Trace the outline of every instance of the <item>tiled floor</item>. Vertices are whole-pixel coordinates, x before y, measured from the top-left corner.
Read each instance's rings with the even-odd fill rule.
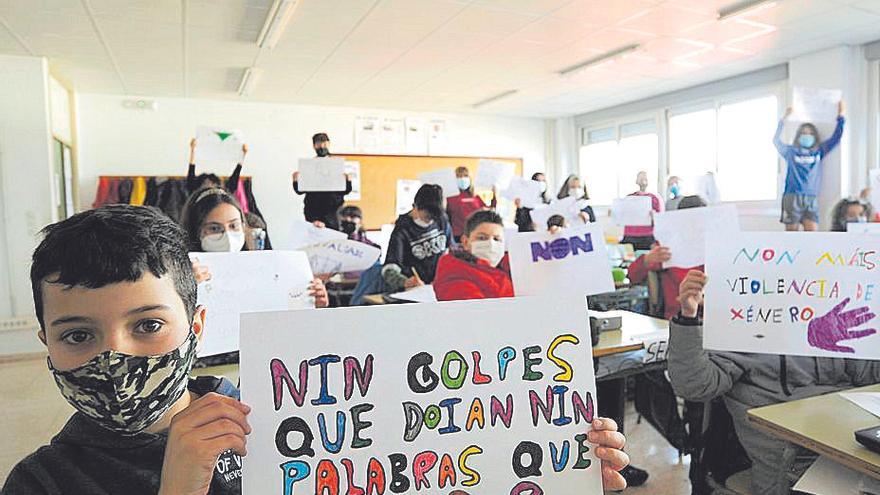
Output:
[[[0,395],[3,405],[0,411],[0,444],[5,447],[0,453],[0,480],[5,480],[9,472],[17,462],[40,446],[46,444],[65,423],[73,410],[60,395],[47,369],[45,359],[0,363]],[[674,495],[685,495],[690,493],[690,487],[687,477],[688,457],[680,461],[677,453],[648,423],[636,424],[636,416],[630,405],[626,420],[628,449],[634,465],[647,470],[651,474],[646,486],[627,489],[625,493],[636,493]]]

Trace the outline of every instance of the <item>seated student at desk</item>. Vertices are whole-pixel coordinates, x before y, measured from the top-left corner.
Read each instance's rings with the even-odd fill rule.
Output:
[[[433,285],[438,301],[444,301],[510,297],[514,296],[508,259],[505,255],[504,228],[502,217],[492,210],[480,210],[471,214],[466,221],[461,239],[462,249],[443,255],[439,261]]]
[[[630,265],[627,270],[628,277],[633,284],[641,284],[647,280],[649,272],[657,272],[659,277],[663,308],[663,315],[665,319],[670,319],[678,313],[679,309],[678,294],[679,286],[690,269],[684,268],[663,268],[662,264],[671,259],[671,253],[668,248],[662,246],[655,242],[648,253],[643,254]],[[705,201],[699,196],[687,196],[679,200],[678,209],[694,208],[707,206]],[[690,268],[695,270],[704,271],[703,266]]]
[[[415,196],[412,210],[399,216],[390,237],[384,265],[381,271],[381,275],[388,289],[395,292],[432,282],[440,258],[453,244],[452,230],[443,207],[443,193],[440,185],[426,184],[420,187]]]
[[[676,394],[688,400],[704,402],[723,396],[739,439],[752,461],[751,493],[766,495],[788,494],[790,489],[786,474],[789,469],[799,476],[816,456],[785,441],[773,438],[754,428],[747,420],[747,411],[752,408],[785,402],[880,382],[880,361],[728,352],[712,352],[703,349],[703,328],[700,313],[707,276],[699,271],[690,271],[681,284],[679,299],[681,310],[671,323],[667,359],[669,376]],[[782,466],[785,449],[797,449],[811,458],[805,462],[798,462],[793,466]],[[861,324],[873,318],[873,314],[852,315],[852,321]]]

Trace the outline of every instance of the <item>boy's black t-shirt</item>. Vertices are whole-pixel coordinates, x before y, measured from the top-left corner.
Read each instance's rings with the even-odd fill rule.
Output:
[[[36,494],[55,495],[74,495],[78,494],[101,495],[121,494],[130,495],[154,495],[158,492],[168,431],[158,434],[142,432],[132,436],[124,436],[102,427],[78,411],[70,419],[59,434],[52,439],[49,445],[42,447],[16,465],[0,491],[2,495]],[[219,457],[208,493],[212,495],[239,495],[241,491],[241,458],[230,450]],[[213,392],[238,399],[240,393],[226,378],[206,377],[190,378],[188,389],[198,395]]]
[[[416,224],[409,213],[399,216],[391,235],[385,260],[385,264],[397,264],[402,268],[402,272],[408,277],[413,276],[412,268],[417,270],[421,279],[427,284],[433,281],[437,265],[441,256],[451,247],[453,238],[450,223],[444,214],[433,222],[427,227],[422,227]]]

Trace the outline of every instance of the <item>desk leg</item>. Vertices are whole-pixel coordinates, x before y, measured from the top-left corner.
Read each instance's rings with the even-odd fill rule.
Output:
[[[625,401],[626,397],[626,378],[621,378],[610,380],[604,380],[597,383],[597,401],[598,415],[601,417],[607,417],[613,419],[617,422],[620,433],[624,432]]]

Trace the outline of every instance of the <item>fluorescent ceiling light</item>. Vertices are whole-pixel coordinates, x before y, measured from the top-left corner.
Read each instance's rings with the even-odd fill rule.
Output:
[[[506,91],[493,96],[478,102],[472,105],[473,108],[479,108],[486,105],[507,97],[517,93],[519,91],[515,89],[513,90]]]
[[[238,90],[239,96],[245,97],[250,96],[253,91],[254,87],[262,70],[255,67],[249,67],[244,71]]]
[[[257,40],[257,45],[262,48],[273,49],[280,39],[296,7],[297,0],[274,0]]]
[[[590,67],[595,66],[600,64],[628,54],[640,48],[640,44],[632,44],[616,49],[595,57],[565,68],[559,71],[558,73],[563,76],[568,76]]]
[[[723,20],[740,16],[753,11],[774,6],[776,2],[772,0],[744,0],[723,8],[718,11],[718,20]]]

